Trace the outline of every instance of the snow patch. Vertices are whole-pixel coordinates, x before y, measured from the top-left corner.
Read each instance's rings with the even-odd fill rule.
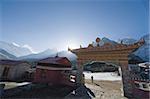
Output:
[[[85,78],[86,79],[91,79],[91,76],[93,76],[93,79],[96,80],[103,80],[107,81],[105,80],[110,81],[115,81],[123,79],[120,77],[122,76],[116,76],[118,75],[112,72],[107,72],[103,73],[105,72],[101,73],[96,73],[84,72]]]
[[[17,47],[20,47],[20,45],[14,42],[12,44]]]
[[[31,46],[30,46],[26,44],[21,47],[29,49],[32,53],[36,53]]]

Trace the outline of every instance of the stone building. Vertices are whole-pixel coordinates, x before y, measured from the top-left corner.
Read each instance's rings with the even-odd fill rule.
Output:
[[[26,62],[22,61],[7,60],[0,60],[0,80],[3,81],[16,81],[22,79],[23,79],[24,76],[27,71],[30,70],[31,66],[31,65]]]

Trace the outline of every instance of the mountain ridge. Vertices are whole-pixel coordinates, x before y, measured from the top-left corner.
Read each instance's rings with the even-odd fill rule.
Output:
[[[53,49],[48,49],[42,52],[36,53],[31,53],[31,52],[27,54],[21,56],[17,56],[11,53],[15,51],[14,50],[14,48],[18,47],[16,48],[20,47],[19,45],[15,44],[12,45],[11,43],[7,43],[3,42],[0,41],[0,51],[1,53],[0,52],[0,57],[11,59],[11,58],[14,59],[21,60],[26,59],[24,60],[29,59],[38,59],[36,60],[49,57],[53,57],[57,55],[62,57],[64,56],[72,60],[74,60],[78,57],[76,55],[70,52],[66,51],[62,51],[58,52],[57,50]],[[149,61],[149,55],[150,57],[149,49],[150,43],[149,34],[147,35],[145,35],[140,38],[140,40],[143,39],[144,39],[145,43],[138,49],[134,52],[131,54],[135,54],[131,57],[136,57],[136,56],[143,60],[144,61]],[[105,37],[103,37],[100,42],[102,42],[99,45],[101,46],[105,44],[106,43],[110,43],[114,45],[121,42],[118,42],[120,41],[116,42]],[[127,44],[128,45],[133,44],[138,41],[138,40],[137,40],[130,38],[125,38],[121,40],[120,40],[123,44]],[[97,44],[96,42],[93,42],[93,46],[96,46]],[[8,47],[8,49],[6,49],[4,45],[5,45],[6,43],[6,47]],[[15,46],[13,49],[12,46]],[[1,44],[1,43],[5,43],[4,44]],[[22,49],[19,50],[23,51]],[[13,51],[9,51],[12,50],[13,50]],[[4,49],[3,47],[4,46]]]
[[[30,49],[23,47],[20,46],[15,43],[16,44],[12,43],[8,43],[3,41],[0,41],[0,48],[15,56],[17,57],[27,55],[32,53],[32,51]]]

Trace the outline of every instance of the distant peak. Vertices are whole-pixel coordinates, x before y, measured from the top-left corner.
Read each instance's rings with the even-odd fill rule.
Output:
[[[53,51],[57,51],[57,49],[51,49],[49,48],[44,51],[44,52]]]
[[[107,37],[103,37],[102,39],[109,39]]]
[[[12,44],[17,47],[20,47],[20,45],[14,42]]]
[[[21,47],[29,49],[32,53],[36,53],[31,46],[30,46],[26,44]]]
[[[143,39],[149,38],[150,40],[150,34],[145,34],[145,35],[140,38]]]
[[[105,41],[111,42],[113,40],[108,39],[110,38],[104,37],[103,36],[102,41],[106,42]]]

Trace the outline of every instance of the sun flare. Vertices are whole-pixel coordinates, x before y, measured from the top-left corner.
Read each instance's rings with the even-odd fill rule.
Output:
[[[73,44],[68,44],[68,48],[73,49],[80,47],[75,43],[71,43]]]

